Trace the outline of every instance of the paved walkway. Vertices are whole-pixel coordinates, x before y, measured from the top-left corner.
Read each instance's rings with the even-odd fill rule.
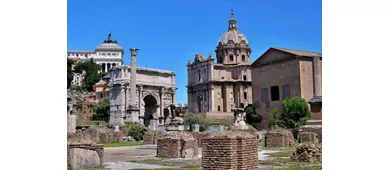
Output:
[[[140,163],[124,162],[108,162],[106,163],[105,164],[105,169],[114,170],[126,170],[140,168],[148,169],[165,168],[179,168],[177,167],[163,166],[157,165],[153,165]]]

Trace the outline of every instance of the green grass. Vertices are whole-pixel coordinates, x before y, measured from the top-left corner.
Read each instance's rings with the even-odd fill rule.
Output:
[[[129,146],[136,146],[143,145],[143,142],[134,142],[136,141],[132,142],[121,141],[119,142],[114,142],[104,143],[104,147],[114,147]]]
[[[282,152],[268,153],[266,153],[264,154],[268,155],[272,157],[291,157],[292,156],[294,151],[285,151],[287,152]]]
[[[201,168],[201,164],[191,164],[187,165],[181,168]]]
[[[152,169],[155,170],[199,170],[202,168],[158,168],[156,169]],[[131,169],[134,170],[152,170],[150,169],[138,168],[136,169]]]
[[[229,126],[233,124],[234,120],[229,120],[231,119],[227,120],[208,120],[209,124],[216,125],[224,125]]]
[[[258,147],[259,146],[265,147],[265,140],[263,139],[264,140],[260,140],[262,141],[258,143]]]

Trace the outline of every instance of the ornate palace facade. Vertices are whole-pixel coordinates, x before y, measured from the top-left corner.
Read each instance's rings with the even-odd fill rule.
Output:
[[[228,31],[221,36],[217,44],[216,51],[215,49],[217,62],[216,64],[211,52],[207,58],[200,54],[196,54],[193,62],[189,61],[187,66],[188,74],[188,83],[187,87],[188,91],[188,106],[189,112],[195,113],[214,112],[231,112],[231,108],[242,107],[252,103],[251,73],[250,68],[251,63],[250,59],[251,51],[250,44],[244,35],[239,30],[238,32],[237,22],[232,11],[231,17],[228,22]]]
[[[98,45],[94,51],[68,51],[67,54],[67,58],[73,60],[75,65],[78,62],[89,61],[92,57],[94,61],[94,62],[102,66],[101,71],[104,72],[108,72],[109,69],[116,66],[124,64],[123,63],[123,59],[124,51],[122,47],[118,44],[116,40],[112,40],[111,37],[111,33],[109,33],[106,41],[105,39],[103,44]]]

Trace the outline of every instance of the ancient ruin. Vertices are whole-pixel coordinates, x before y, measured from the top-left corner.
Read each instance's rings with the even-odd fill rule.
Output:
[[[299,129],[298,138],[299,143],[318,143],[319,141],[317,135],[317,133],[311,132],[303,132],[302,129]]]
[[[183,115],[180,107],[177,107],[173,104],[171,104],[170,107],[171,118],[170,122],[166,128],[167,131],[184,131],[184,127],[183,122],[184,122],[183,117],[185,115]]]
[[[295,153],[293,153],[292,160],[298,162],[310,162],[317,161],[322,162],[322,147],[318,146],[320,145],[312,144],[303,144],[297,148]]]
[[[289,131],[284,129],[279,129],[271,131],[270,131],[265,134],[265,146],[268,147],[293,147],[295,146],[293,134]]]
[[[258,147],[257,136],[253,134],[247,132],[239,131],[234,132],[225,132],[213,133],[206,138],[202,139],[202,169],[211,169],[224,170],[231,169],[229,170],[248,169],[254,169],[258,168]]]
[[[76,131],[76,112],[77,114],[76,108],[77,108],[75,96],[73,94],[72,95],[68,89],[67,96],[67,132],[70,133],[75,133]]]
[[[146,145],[156,145],[158,139],[163,137],[163,136],[162,132],[156,131],[148,131],[144,133],[143,138],[143,143]]]
[[[163,137],[158,139],[157,142],[157,157],[162,158],[192,158],[197,157],[199,156],[198,149],[198,141],[189,133],[181,131],[171,131],[166,133]]]
[[[246,117],[246,113],[245,113],[243,108],[233,108],[231,109],[234,113],[234,117],[235,117],[234,123],[232,127],[232,129],[244,130],[248,129],[248,127],[245,122]]]
[[[68,142],[67,149],[67,165],[73,170],[83,170],[81,169],[102,165],[100,166],[104,165],[103,155],[104,155],[103,149],[103,144],[98,144],[86,143],[82,144],[78,143],[70,144]]]

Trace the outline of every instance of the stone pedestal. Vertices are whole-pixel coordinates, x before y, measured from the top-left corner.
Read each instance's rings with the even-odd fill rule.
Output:
[[[199,132],[199,124],[195,124],[192,126],[192,130],[195,132]]]
[[[67,132],[70,133],[76,133],[76,115],[68,115],[67,118]]]
[[[157,120],[154,119],[150,120],[150,122],[149,128],[152,132],[153,131],[157,130],[158,124]]]
[[[140,110],[138,106],[130,106],[130,122],[134,122],[139,123],[139,116]]]
[[[119,132],[120,130],[119,131],[119,126],[117,124],[115,127],[115,132]]]

